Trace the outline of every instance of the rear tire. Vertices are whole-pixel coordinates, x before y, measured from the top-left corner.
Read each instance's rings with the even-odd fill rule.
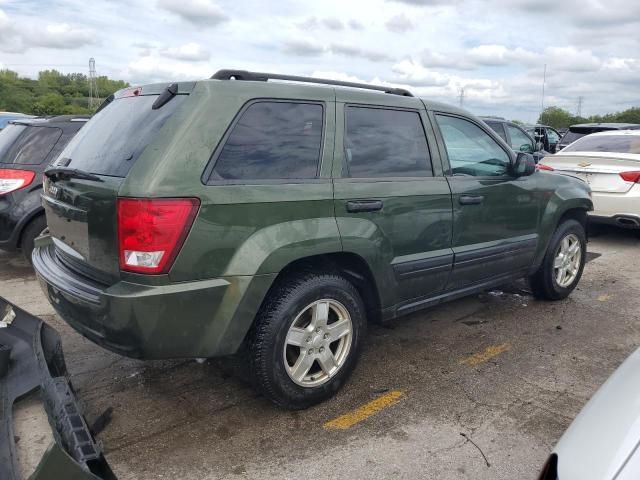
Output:
[[[46,230],[47,226],[45,215],[41,214],[30,221],[24,229],[22,233],[21,242],[21,246],[22,252],[26,260],[32,265],[32,260],[31,258],[34,247],[34,240],[42,234]]]
[[[287,409],[303,409],[328,399],[336,393],[355,368],[366,326],[365,308],[362,300],[355,287],[340,275],[328,273],[307,273],[286,278],[273,288],[259,312],[249,335],[248,348],[250,371],[255,387],[274,403]]]
[[[547,300],[558,300],[566,298],[575,288],[579,282],[583,271],[586,259],[586,235],[583,225],[576,220],[570,219],[560,224],[553,235],[542,263],[538,270],[528,278],[534,297]]]

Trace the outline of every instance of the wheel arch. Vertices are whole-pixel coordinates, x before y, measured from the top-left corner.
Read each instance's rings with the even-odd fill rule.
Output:
[[[363,257],[351,252],[340,251],[309,256],[297,259],[286,265],[277,275],[272,286],[265,296],[265,300],[271,291],[281,282],[286,281],[286,278],[304,271],[337,273],[348,279],[357,289],[364,302],[368,320],[376,322],[380,321],[381,303],[381,296],[377,282],[369,265]]]
[[[541,224],[539,230],[541,239],[529,273],[531,274],[538,270],[543,261],[553,234],[559,225],[569,219],[577,220],[585,230],[585,236],[587,233],[588,211],[593,210],[593,204],[590,198],[581,198],[579,197],[559,202],[549,202],[547,209],[543,214]]]

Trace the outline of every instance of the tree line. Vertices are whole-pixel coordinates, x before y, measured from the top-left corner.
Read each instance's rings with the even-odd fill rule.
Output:
[[[94,112],[89,106],[89,85],[87,75],[79,73],[64,74],[56,70],[45,70],[39,72],[37,80],[21,76],[15,71],[5,69],[0,71],[0,111],[7,111],[25,113],[35,115],[90,114]],[[113,80],[101,75],[96,80],[98,94],[102,100],[117,90],[127,87],[129,83],[119,80]]]
[[[601,123],[605,122],[624,123],[633,123],[640,124],[640,107],[633,107],[623,111],[601,115],[593,115],[588,117],[584,117],[573,115],[568,111],[555,106],[551,106],[544,109],[538,119],[538,123],[551,126],[557,129],[562,128],[567,128],[571,125],[582,123]]]

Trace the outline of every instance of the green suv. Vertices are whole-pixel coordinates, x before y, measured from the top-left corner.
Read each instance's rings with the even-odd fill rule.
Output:
[[[311,78],[222,70],[209,80],[128,88],[113,95],[45,172],[43,200],[50,232],[37,240],[32,259],[46,296],[63,319],[91,341],[120,354],[145,359],[222,356],[241,352],[248,359],[255,386],[268,398],[286,408],[304,408],[332,396],[352,372],[361,349],[368,321],[384,321],[526,276],[536,296],[552,300],[566,297],[579,282],[586,256],[585,221],[592,204],[587,184],[575,178],[537,171],[529,153],[514,153],[496,133],[466,111],[414,97],[405,90]]]

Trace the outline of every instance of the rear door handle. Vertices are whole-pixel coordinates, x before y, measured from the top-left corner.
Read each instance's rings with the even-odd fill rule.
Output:
[[[371,212],[378,211],[382,210],[383,206],[383,202],[380,200],[360,200],[358,201],[347,201],[346,206],[346,210],[350,213]]]
[[[459,203],[462,205],[477,205],[482,203],[484,199],[484,196],[480,195],[461,195],[459,198]]]

